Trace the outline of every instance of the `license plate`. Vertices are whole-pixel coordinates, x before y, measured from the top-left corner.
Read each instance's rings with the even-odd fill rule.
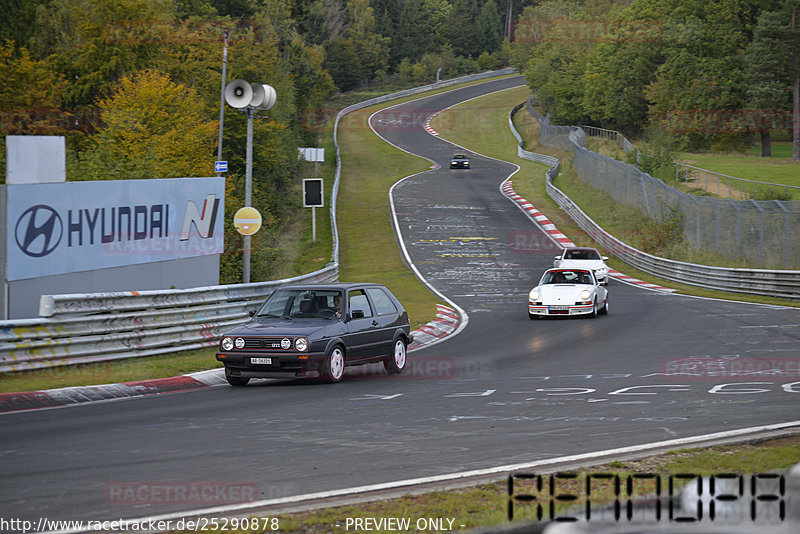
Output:
[[[555,305],[553,306],[549,306],[550,311],[551,310],[558,311],[562,311],[569,310],[569,306],[563,305]]]
[[[260,365],[271,365],[272,363],[272,359],[270,358],[254,357],[249,359],[251,364]]]

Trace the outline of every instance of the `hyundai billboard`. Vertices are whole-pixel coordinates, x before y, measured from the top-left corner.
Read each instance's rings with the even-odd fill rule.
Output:
[[[75,182],[7,186],[7,277],[8,281],[223,253],[224,177],[208,178],[193,178]]]

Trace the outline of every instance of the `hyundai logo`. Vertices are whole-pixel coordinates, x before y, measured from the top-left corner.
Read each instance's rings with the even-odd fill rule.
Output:
[[[52,207],[45,205],[36,205],[29,208],[21,215],[16,224],[15,235],[17,244],[24,253],[32,257],[42,257],[51,253],[59,245],[63,232],[63,224],[60,216]]]

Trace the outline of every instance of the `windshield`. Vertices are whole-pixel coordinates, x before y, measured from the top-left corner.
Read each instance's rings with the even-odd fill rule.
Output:
[[[257,313],[257,317],[307,318],[316,317],[332,318],[341,316],[341,291],[333,290],[276,290]]]
[[[555,284],[593,284],[591,275],[588,271],[580,270],[559,270],[557,271],[551,271],[545,274],[542,279],[540,285]]]
[[[600,260],[601,258],[599,254],[596,250],[573,250],[565,252],[564,259],[583,260]]]

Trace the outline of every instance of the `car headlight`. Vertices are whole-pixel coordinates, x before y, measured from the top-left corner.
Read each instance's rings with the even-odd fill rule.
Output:
[[[234,342],[234,344],[237,349],[241,349],[245,347],[245,340],[242,338],[236,338]]]
[[[579,300],[586,301],[590,299],[591,295],[590,291],[585,289],[586,290],[581,291],[581,292],[579,296]]]
[[[598,269],[595,271],[601,274],[607,274],[608,270],[608,268],[606,267],[602,267]]]
[[[226,337],[222,339],[221,344],[222,349],[226,351],[230,351],[233,349],[234,345],[233,339],[229,337]]]
[[[529,300],[532,301],[538,301],[540,298],[540,293],[538,289],[534,289],[530,292],[529,296]]]
[[[304,352],[308,350],[308,340],[305,338],[297,338],[295,341],[295,349],[300,352]]]

